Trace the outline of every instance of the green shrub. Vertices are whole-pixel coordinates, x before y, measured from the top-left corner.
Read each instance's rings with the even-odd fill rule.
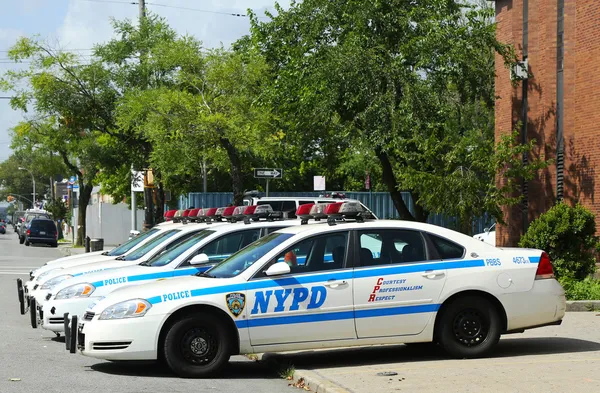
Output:
[[[596,228],[594,215],[582,206],[578,205],[572,207],[564,203],[559,203],[543,214],[539,218],[532,222],[527,232],[521,239],[519,243],[521,247],[541,249],[548,253],[553,263],[557,277],[562,277],[582,280],[594,272],[596,268],[596,253],[600,248],[599,238],[595,236]]]
[[[571,278],[561,278],[560,282],[565,290],[567,300],[600,300],[600,280],[595,279],[588,277],[582,281],[577,281]]]

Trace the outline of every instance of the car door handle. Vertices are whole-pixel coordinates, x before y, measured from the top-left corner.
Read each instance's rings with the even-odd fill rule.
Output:
[[[347,285],[347,281],[345,280],[343,280],[339,281],[335,279],[331,279],[327,281],[325,285],[330,287],[333,288],[334,288],[340,285]]]
[[[443,272],[435,272],[432,270],[428,270],[430,271],[424,271],[426,272],[422,273],[422,276],[429,279],[433,279],[439,276],[443,276],[446,274]]]

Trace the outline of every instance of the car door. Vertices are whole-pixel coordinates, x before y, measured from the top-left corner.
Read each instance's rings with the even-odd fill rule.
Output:
[[[352,290],[352,270],[347,264],[349,237],[349,231],[341,231],[315,236],[302,240],[283,252],[264,267],[248,282],[246,312],[251,343],[254,346],[356,338],[353,317]],[[283,261],[290,264],[291,273],[274,277],[266,277],[265,272],[271,264]]]
[[[424,329],[433,314],[439,308],[438,301],[447,276],[435,251],[431,251],[427,246],[426,237],[420,231],[399,229],[370,229],[357,231],[357,265],[354,271],[354,297],[356,330],[358,338],[367,338],[418,334]]]

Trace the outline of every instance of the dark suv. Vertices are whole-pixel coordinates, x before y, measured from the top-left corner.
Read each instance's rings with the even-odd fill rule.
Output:
[[[54,221],[46,218],[34,218],[30,223],[25,233],[25,245],[28,246],[31,244],[38,243],[48,244],[52,247],[57,247],[57,240],[58,232]]]

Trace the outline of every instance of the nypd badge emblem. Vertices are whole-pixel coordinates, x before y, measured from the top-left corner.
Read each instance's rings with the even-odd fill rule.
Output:
[[[245,295],[242,293],[231,293],[226,295],[226,302],[229,310],[234,317],[238,317],[242,312],[245,306]]]

